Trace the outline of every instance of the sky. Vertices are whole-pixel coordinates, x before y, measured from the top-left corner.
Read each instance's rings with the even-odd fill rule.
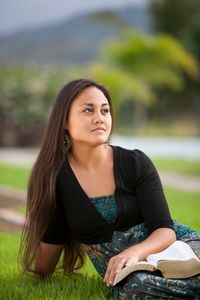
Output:
[[[66,18],[69,18],[84,12],[106,8],[112,8],[123,7],[130,4],[145,5],[149,0],[81,0],[24,0],[0,0],[0,34],[5,34],[14,32],[22,29],[33,28],[59,21]]]

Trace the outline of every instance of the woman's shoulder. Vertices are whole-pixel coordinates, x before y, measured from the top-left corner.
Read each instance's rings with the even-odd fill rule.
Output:
[[[129,149],[119,146],[113,146],[114,151],[117,163],[122,167],[120,168],[126,171],[130,171],[136,175],[138,175],[144,172],[155,171],[155,167],[148,155],[141,150],[137,149]]]
[[[115,145],[111,145],[114,151],[115,152],[126,157],[128,158],[126,159],[130,159],[133,160],[131,159],[140,160],[145,159],[147,158],[148,160],[148,155],[141,150],[136,148],[135,149],[131,149],[125,148],[121,146]]]

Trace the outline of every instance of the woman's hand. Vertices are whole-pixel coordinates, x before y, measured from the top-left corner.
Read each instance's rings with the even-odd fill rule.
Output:
[[[174,230],[167,228],[159,228],[154,231],[143,241],[128,248],[117,255],[112,257],[109,261],[105,275],[104,281],[108,286],[113,284],[116,272],[120,270],[124,267],[136,262],[140,260],[145,260],[148,255],[160,252],[164,250],[176,240],[176,236]]]
[[[131,264],[139,261],[139,258],[137,253],[134,249],[134,247],[131,247],[127,249],[116,255],[111,258],[110,259],[107,268],[104,278],[104,282],[105,282],[107,286],[109,286],[113,285],[114,279],[117,271],[119,271],[126,266],[128,266]]]

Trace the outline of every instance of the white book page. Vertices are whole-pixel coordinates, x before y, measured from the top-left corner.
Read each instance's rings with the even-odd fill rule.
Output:
[[[197,257],[188,244],[181,241],[176,241],[166,249],[163,251],[159,253],[150,255],[147,257],[147,261],[152,264],[156,265],[160,260],[187,260],[193,258],[198,259]]]

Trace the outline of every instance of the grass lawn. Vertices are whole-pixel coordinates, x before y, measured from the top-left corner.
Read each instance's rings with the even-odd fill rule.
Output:
[[[25,167],[13,166],[5,164],[0,164],[0,185],[6,185],[21,189],[25,189],[27,185],[28,179],[28,177],[30,173],[30,169]]]
[[[36,283],[30,278],[21,277],[19,271],[17,264],[17,254],[19,247],[20,234],[14,233],[0,233],[0,299],[17,300],[37,300],[41,299],[46,300],[63,300],[75,300],[89,299],[93,300],[112,299],[110,291],[102,282],[102,280],[93,267],[88,258],[82,270],[82,275],[78,276],[76,275],[67,277],[62,274],[55,274],[50,281],[42,283]],[[0,164],[0,184],[11,186],[16,188],[25,189],[27,185],[27,179],[30,172],[29,168],[11,166]],[[24,208],[20,203],[20,206],[15,208],[18,212],[24,213]]]
[[[20,235],[16,233],[0,233],[0,299],[17,300],[41,300],[39,299],[48,300],[75,300],[89,299],[93,300],[112,299],[109,289],[102,283],[102,279],[98,276],[88,259],[82,271],[84,275],[80,276],[73,276],[67,277],[61,274],[55,274],[50,281],[42,283],[36,283],[30,278],[21,278],[17,265],[17,255],[19,244]],[[173,219],[178,221],[200,232],[200,221],[199,217],[200,205],[200,193],[188,193],[169,188],[165,188],[165,193]],[[27,180],[30,170],[31,169],[7,166],[2,164],[0,166],[0,184],[7,185],[23,189],[26,189]],[[194,175],[200,175],[198,163],[196,168],[186,161],[185,166],[176,161],[171,167],[175,171],[182,172],[180,168],[184,169],[183,173]],[[162,162],[154,161],[158,169],[166,170],[168,163],[163,161]],[[24,212],[24,207],[20,206],[18,211]]]
[[[84,275],[80,276],[76,275],[68,277],[61,274],[55,274],[50,281],[49,279],[47,282],[41,283],[34,282],[31,278],[26,277],[22,278],[19,274],[17,263],[17,253],[19,246],[19,234],[0,233],[0,299],[15,300],[41,300],[39,299],[48,300],[63,300],[78,300],[89,299],[93,300],[112,299],[110,291],[102,282],[102,279],[98,276],[88,259],[82,271]]]
[[[63,300],[75,300],[89,299],[93,300],[108,299],[112,299],[109,289],[102,283],[102,279],[98,276],[88,259],[82,271],[85,276],[73,276],[67,277],[61,274],[55,274],[52,279],[44,283],[37,283],[29,278],[23,278],[19,275],[19,271],[17,265],[17,254],[19,246],[19,241],[20,235],[11,233],[0,233],[0,299],[17,300],[24,300],[28,299],[33,300],[37,300],[42,299],[47,300],[52,300],[56,299]],[[177,191],[167,188],[165,191],[166,195],[173,219],[174,219],[200,232],[200,222],[199,215],[200,207],[199,194],[194,194]]]
[[[158,170],[169,171],[175,172],[186,175],[196,176],[200,177],[200,161],[185,160],[171,159],[152,159],[155,165]]]
[[[190,227],[196,230],[200,233],[200,220],[199,216],[200,208],[200,193],[190,193],[184,192],[169,188],[164,188],[165,193],[170,210],[173,219]]]

